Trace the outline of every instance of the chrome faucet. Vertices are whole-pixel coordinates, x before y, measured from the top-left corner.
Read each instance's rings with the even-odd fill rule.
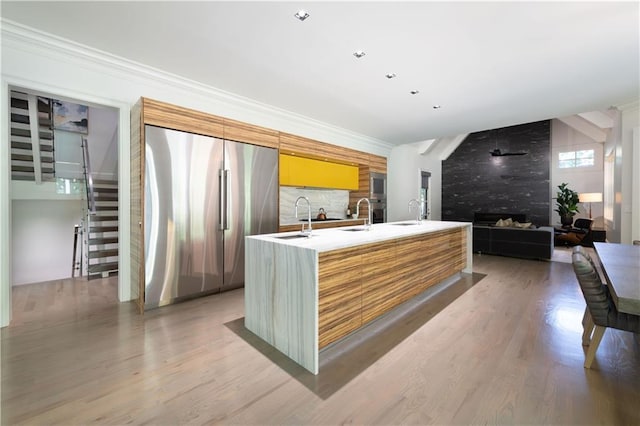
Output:
[[[311,207],[310,202],[308,198],[304,196],[301,196],[296,199],[295,206],[295,214],[296,220],[298,217],[298,209],[299,203],[301,200],[305,200],[308,206],[308,229],[305,229],[305,225],[303,222],[301,233],[310,237],[312,232],[311,211]]]
[[[359,208],[360,204],[363,200],[367,202],[368,208],[368,217],[365,221],[365,225],[367,229],[370,229],[372,220],[371,217],[372,213],[371,206],[369,199],[365,198],[361,198],[361,199],[357,201],[356,210],[356,218],[359,218]]]
[[[410,199],[408,203],[408,208],[410,212],[412,210],[411,206],[415,203],[416,207],[416,215],[417,213],[416,220],[417,224],[421,224],[421,203],[416,199]]]

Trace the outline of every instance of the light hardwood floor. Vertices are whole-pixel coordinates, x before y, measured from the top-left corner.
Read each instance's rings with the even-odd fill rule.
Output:
[[[320,375],[313,376],[262,343],[243,328],[243,290],[237,290],[147,312],[143,317],[136,314],[132,303],[95,305],[85,314],[74,313],[77,307],[68,306],[51,322],[24,317],[18,324],[2,329],[2,424],[267,424],[640,424],[640,347],[631,333],[607,330],[591,370],[582,368],[585,352],[581,344],[581,324],[584,302],[570,264],[474,255],[474,273],[433,297],[430,301],[378,335],[323,363]],[[42,302],[13,300],[25,306]]]

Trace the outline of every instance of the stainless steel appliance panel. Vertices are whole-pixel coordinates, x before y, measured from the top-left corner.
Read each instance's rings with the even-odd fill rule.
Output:
[[[150,126],[146,126],[145,163],[145,308],[151,308],[168,304],[176,300],[219,290],[223,281],[223,235],[220,222],[220,209],[219,172],[223,164],[223,142],[218,139]]]
[[[387,185],[387,178],[386,174],[374,172],[370,173],[370,198],[372,199],[383,200],[383,202],[386,202]]]
[[[383,223],[387,221],[386,204],[387,182],[387,178],[386,174],[374,172],[370,172],[370,200],[372,212],[372,223]]]
[[[278,232],[278,151],[274,149],[229,141],[225,141],[225,188],[227,204],[224,209],[224,288],[231,288],[244,286],[244,236]]]

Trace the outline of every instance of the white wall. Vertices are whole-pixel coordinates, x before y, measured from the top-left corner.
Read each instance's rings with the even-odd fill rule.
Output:
[[[56,170],[56,176],[68,178],[83,178],[83,163],[81,143],[83,137],[86,137],[89,151],[91,171],[94,178],[99,179],[113,180],[117,179],[117,151],[118,109],[112,108],[90,106],[88,112],[89,122],[87,135],[68,131],[54,130]]]
[[[0,113],[3,128],[8,128],[8,87],[24,88],[63,100],[80,101],[89,106],[109,106],[118,109],[118,139],[120,144],[118,152],[119,182],[130,182],[130,116],[130,107],[142,96],[213,114],[230,118],[386,157],[392,147],[389,143],[368,137],[244,98],[234,96],[216,89],[129,61],[3,20],[1,28],[1,48],[2,56]],[[8,150],[9,142],[5,131],[0,136],[0,223],[0,252],[4,253],[0,261],[0,326],[8,325],[10,317],[11,256],[10,251],[11,208],[10,171]],[[131,296],[129,285],[130,267],[129,232],[130,191],[128,186],[120,185],[119,193],[120,213],[120,249],[119,300],[128,300]]]
[[[631,196],[632,198],[632,240],[640,240],[640,126],[633,128],[633,163]]]
[[[117,164],[118,154],[117,138],[118,120],[118,111],[113,108],[101,108],[89,107],[89,126],[88,143],[92,175],[98,179],[114,180],[117,179],[118,166]]]
[[[604,188],[603,181],[603,151],[603,144],[595,141],[589,137],[567,125],[561,121],[554,118],[551,123],[551,197],[555,198],[559,185],[565,182],[569,184],[569,188],[579,193],[603,193]],[[585,149],[595,149],[595,165],[591,167],[564,169],[559,169],[558,156],[559,152],[582,150]],[[592,203],[591,208],[595,226],[604,227],[603,211],[604,203]],[[556,207],[555,200],[551,199],[551,224],[561,223],[558,213],[554,211]],[[580,212],[574,218],[589,218],[589,204],[579,204]]]
[[[73,249],[74,225],[80,224],[82,216],[82,200],[12,200],[12,213],[13,217],[11,245],[13,278],[13,285],[32,283],[67,278],[71,276]]]
[[[637,136],[634,140],[634,134],[640,127],[640,102],[636,101],[619,107],[620,112],[614,120],[614,127],[605,144],[604,151],[605,158],[610,155],[613,160],[612,168],[609,174],[605,173],[605,208],[609,208],[611,218],[605,221],[608,242],[629,243],[634,239],[640,239],[640,211],[632,208],[639,203],[638,195],[640,194],[638,174],[640,167],[640,156],[637,151],[640,147]]]
[[[388,159],[387,198],[388,222],[415,219],[415,211],[410,212],[408,208],[408,201],[413,198],[419,199],[421,182],[421,171],[431,172],[430,193],[430,206],[431,220],[441,220],[441,203],[442,171],[441,162],[438,155],[420,155],[420,147],[422,143],[397,146],[393,148]]]
[[[629,244],[635,239],[640,239],[640,210],[638,210],[638,195],[640,192],[640,181],[638,171],[640,168],[640,155],[637,150],[640,150],[640,142],[638,136],[638,132],[640,128],[640,104],[636,102],[637,103],[621,108],[621,121],[620,144],[622,148],[621,175],[621,198],[620,203],[621,217],[620,238],[619,242]],[[634,209],[634,203],[637,207]]]

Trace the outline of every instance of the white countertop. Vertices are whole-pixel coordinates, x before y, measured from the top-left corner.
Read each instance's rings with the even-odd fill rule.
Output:
[[[449,229],[469,227],[473,224],[468,222],[432,221],[427,219],[419,224],[414,221],[407,221],[372,225],[370,230],[362,230],[365,226],[355,226],[313,230],[311,237],[286,239],[286,237],[300,235],[300,231],[258,235],[245,237],[313,250],[321,252],[405,237]],[[352,231],[357,228],[360,231]]]

